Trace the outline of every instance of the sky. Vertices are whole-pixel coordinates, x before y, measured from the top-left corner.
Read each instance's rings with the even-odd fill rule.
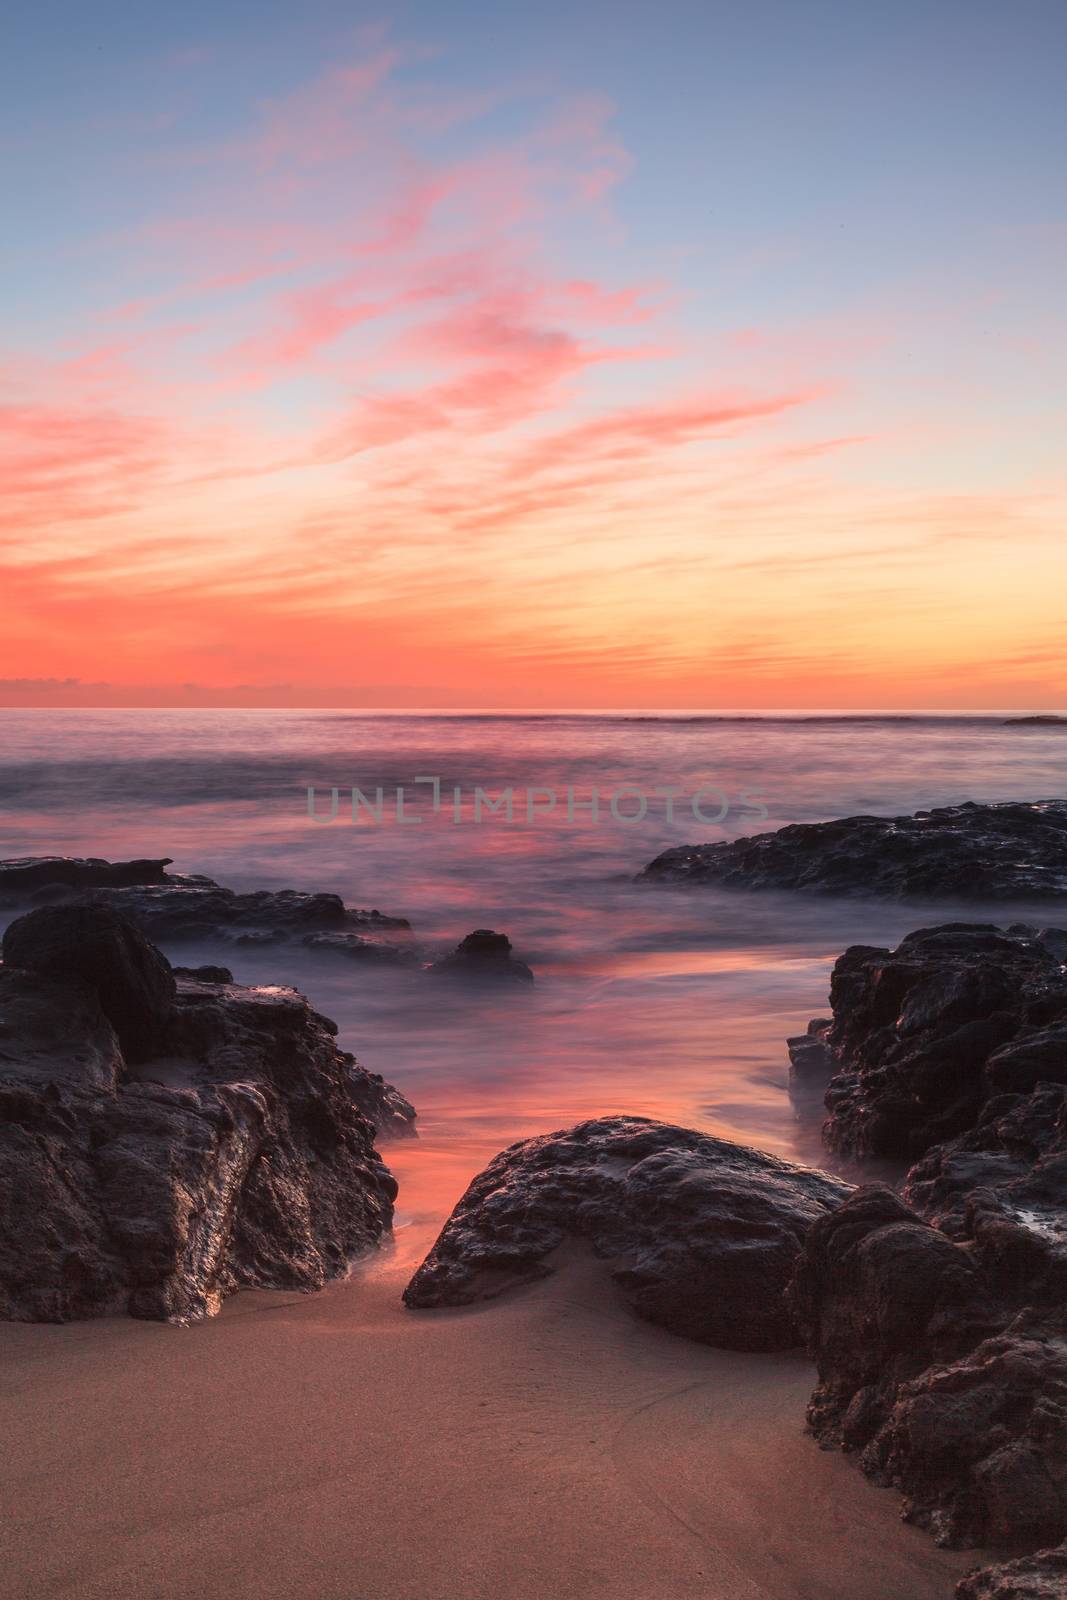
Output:
[[[1064,460],[1067,248],[1067,7],[1062,0],[770,0],[394,5],[188,0],[182,7],[44,1],[11,13],[0,68],[0,162],[6,242],[0,266],[0,706],[151,705],[712,709],[1055,709],[1067,706],[1067,471]]]

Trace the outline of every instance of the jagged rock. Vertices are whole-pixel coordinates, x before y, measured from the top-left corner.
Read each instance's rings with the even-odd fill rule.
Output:
[[[481,982],[512,981],[533,983],[535,977],[529,966],[513,957],[510,939],[506,935],[485,929],[479,929],[466,936],[451,954],[429,965],[427,970],[431,973]]]
[[[1063,933],[1016,924],[1005,931],[989,924],[952,923],[912,932],[893,950],[853,945],[837,960],[831,980],[832,1025],[818,1021],[815,1046],[802,1046],[815,1061],[819,1044],[828,1051],[834,1068],[824,1095],[829,1116],[822,1131],[829,1148],[851,1155],[915,1158],[931,1147],[973,1128],[986,1101],[1007,1089],[1031,1089],[1040,1080],[1067,1081],[1067,976],[1058,950]],[[818,1071],[826,1069],[826,1057],[818,1054]]]
[[[1067,1345],[1062,1311],[1020,1310],[992,1261],[923,1221],[886,1187],[858,1189],[837,1211],[815,1222],[804,1241],[788,1297],[798,1326],[817,1365],[819,1380],[807,1416],[818,1439],[858,1453],[865,1472],[905,1493],[905,1516],[929,1529],[941,1544],[959,1545],[1050,1542],[1067,1534]]]
[[[1067,897],[1067,800],[1056,799],[1033,803],[961,804],[891,818],[856,816],[815,824],[793,824],[774,831],[730,841],[673,847],[655,858],[639,876],[639,881],[721,885],[729,888],[798,890],[830,894],[963,900],[1057,900]]]
[[[607,1117],[519,1143],[502,1152],[468,1188],[403,1297],[411,1308],[470,1304],[552,1273],[552,1255],[567,1238],[583,1238],[610,1266],[611,1277],[638,1314],[676,1333],[727,1348],[759,1350],[787,1349],[799,1340],[783,1294],[807,1228],[848,1196],[850,1186],[830,1177],[709,1135],[640,1118]]]
[[[1002,1564],[977,1569],[963,1577],[955,1591],[956,1600],[1062,1600],[1067,1593],[1067,1543]]]
[[[194,968],[176,966],[172,967],[175,977],[186,977],[203,983],[218,984],[232,984],[234,980],[233,973],[226,967],[210,964],[204,964]]]
[[[113,1027],[126,1058],[138,1061],[158,1049],[172,1011],[175,994],[175,980],[168,962],[132,923],[104,905],[43,906],[13,921],[2,937],[4,964],[55,979],[84,979],[96,992],[101,1008]]]
[[[153,1055],[136,1061],[124,1054],[105,1012],[112,968],[83,952],[80,977],[47,976],[11,965],[12,956],[36,945],[8,931],[0,986],[0,1315],[8,1319],[61,1321],[127,1309],[133,1315],[186,1322],[216,1311],[224,1296],[244,1286],[313,1289],[346,1272],[351,1258],[377,1244],[390,1227],[396,1186],[373,1145],[376,1129],[410,1132],[414,1114],[404,1098],[335,1045],[336,1027],[294,990],[169,976],[173,993]],[[66,943],[77,952],[75,933],[85,934],[87,907],[35,911],[25,922],[48,915],[57,949],[65,943],[55,918],[70,919]],[[114,913],[92,907],[93,927],[107,939]]]

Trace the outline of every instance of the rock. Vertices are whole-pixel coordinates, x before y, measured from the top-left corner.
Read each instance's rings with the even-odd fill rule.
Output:
[[[202,876],[170,874],[165,884],[91,891],[93,900],[119,909],[153,938],[171,941],[214,939],[235,944],[298,941],[311,945],[311,935],[328,933],[406,931],[410,926],[404,919],[387,917],[376,911],[361,911],[346,907],[340,896],[327,893],[306,893],[294,890],[262,891],[239,894]]]
[[[92,905],[41,907],[20,917],[7,928],[2,941],[4,964],[56,979],[81,979],[96,991],[101,1010],[113,1026],[125,1057],[135,1062],[156,1051],[167,1026],[175,996],[175,981],[169,963],[132,923],[107,907]]]
[[[233,973],[226,967],[209,964],[205,964],[194,968],[176,966],[172,968],[176,978],[181,977],[189,978],[202,983],[215,984],[232,984],[234,980]]]
[[[1067,1593],[1067,1543],[1003,1564],[976,1569],[963,1578],[955,1590],[956,1600],[1062,1600]]]
[[[116,887],[165,883],[167,879],[166,867],[170,864],[170,857],[112,863],[99,858],[27,857],[0,861],[0,900],[6,902],[23,900],[41,890],[79,890],[101,887]]]
[[[535,977],[529,966],[513,957],[511,942],[507,936],[487,929],[479,929],[466,936],[451,954],[431,964],[427,969],[430,973],[480,982],[514,981],[532,983]]]
[[[347,1271],[351,1259],[378,1244],[390,1227],[396,1186],[374,1146],[376,1129],[411,1132],[414,1112],[400,1094],[336,1047],[336,1026],[312,1010],[296,990],[171,977],[172,998],[151,1058],[126,1058],[102,1006],[113,971],[85,957],[86,906],[38,910],[23,921],[50,918],[49,941],[18,935],[0,972],[0,1315],[8,1319],[58,1321],[117,1312],[186,1323],[215,1312],[226,1295],[246,1286],[312,1290]],[[101,983],[13,967],[13,954],[42,950],[72,949]],[[90,908],[110,956],[114,912]]]
[[[1067,1533],[1067,1334],[1062,1309],[1046,1312],[1013,1307],[1007,1286],[981,1251],[953,1241],[917,1216],[889,1188],[859,1188],[838,1210],[814,1223],[803,1244],[788,1299],[820,1378],[807,1415],[819,1441],[857,1452],[865,1472],[905,1493],[905,1514],[947,1545],[1040,1543],[1060,1539]]]
[[[934,1147],[909,1171],[904,1191],[905,1200],[952,1239],[969,1242],[1001,1293],[1014,1303],[1050,1307],[1067,1301],[1067,1085],[1043,1083],[1029,1095],[998,1096],[987,1103],[976,1127],[955,1140]]]
[[[0,964],[0,1082],[15,1072],[22,1080],[43,1085],[50,1082],[113,1091],[126,1069],[114,1029],[102,1010],[96,990],[76,980],[59,981]]]
[[[813,1044],[801,1042],[793,1071],[808,1083],[832,1067],[824,1099],[829,1115],[822,1132],[829,1148],[849,1155],[914,1159],[935,1144],[952,1139],[975,1126],[985,1102],[1006,1089],[1025,1090],[1044,1080],[1067,1082],[1067,975],[1057,949],[1061,933],[1017,924],[1006,930],[987,924],[951,923],[912,932],[894,950],[854,945],[836,962],[831,981],[832,1025],[819,1018]]]
[[[815,824],[794,824],[774,831],[730,841],[674,847],[663,852],[642,871],[638,881],[719,885],[730,888],[796,890],[829,894],[960,900],[1057,900],[1067,897],[1067,800],[1057,799],[1031,803],[961,804],[891,818],[856,816]]]
[[[1067,717],[1053,714],[1037,714],[1005,719],[1003,725],[1010,726],[1016,725],[1023,726],[1044,726],[1067,727]]]
[[[833,1019],[816,1018],[811,1021],[805,1034],[789,1038],[786,1042],[790,1059],[789,1094],[798,1118],[805,1121],[822,1116],[825,1092],[834,1071],[835,1063],[833,1053],[827,1041]]]
[[[773,1351],[797,1344],[798,1334],[783,1294],[807,1228],[846,1198],[850,1187],[821,1172],[794,1166],[726,1140],[641,1118],[607,1117],[519,1143],[502,1152],[471,1184],[403,1296],[409,1308],[456,1306],[487,1299],[552,1273],[552,1255],[569,1237],[588,1241],[636,1313],[676,1333],[726,1348]]]
[[[339,949],[346,939],[359,940],[391,959],[394,946],[385,941],[411,933],[407,920],[346,906],[339,895],[288,890],[238,893],[203,875],[166,872],[171,858],[114,863],[94,858],[37,857],[0,862],[0,896],[6,903],[79,902],[107,905],[132,921],[154,941],[212,940],[239,945],[299,941],[314,949]],[[334,934],[335,941],[317,942],[319,935]]]
[[[929,1529],[940,1545],[1041,1545],[1067,1537],[1067,1323],[1062,1316],[1045,1324],[1023,1317],[962,1359],[931,1369],[900,1387],[886,1422],[868,1449],[877,1456],[880,1475],[904,1490],[906,1519]]]

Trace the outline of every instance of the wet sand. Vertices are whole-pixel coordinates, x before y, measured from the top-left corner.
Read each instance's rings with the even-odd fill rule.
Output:
[[[315,1597],[319,1600],[680,1600],[949,1600],[954,1580],[978,1555],[942,1552],[899,1520],[897,1495],[871,1487],[846,1459],[820,1451],[802,1430],[812,1371],[801,1356],[749,1356],[709,1350],[639,1323],[620,1305],[600,1266],[575,1253],[552,1280],[489,1307],[438,1313],[407,1312],[398,1294],[429,1236],[417,1226],[400,1231],[395,1251],[317,1296],[253,1293],[231,1299],[218,1319],[185,1330],[119,1318],[62,1327],[0,1325],[5,1530],[0,1586],[10,1596],[114,1597]]]

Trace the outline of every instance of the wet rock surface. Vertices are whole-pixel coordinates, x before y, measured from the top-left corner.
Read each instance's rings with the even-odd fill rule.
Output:
[[[450,954],[430,964],[427,970],[432,974],[460,980],[491,983],[504,982],[533,983],[534,974],[528,965],[514,957],[510,939],[504,934],[486,929],[479,929],[466,936]]]
[[[806,1230],[848,1195],[849,1186],[822,1173],[790,1165],[740,1145],[689,1130],[639,1118],[609,1117],[522,1142],[501,1153],[469,1187],[403,1297],[411,1308],[464,1305],[489,1298],[552,1273],[552,1256],[567,1239],[584,1239],[605,1262],[613,1280],[638,1314],[676,1333],[729,1349],[780,1350],[797,1344],[798,1333],[784,1296]]]
[[[246,1286],[313,1290],[347,1271],[351,1259],[379,1242],[390,1226],[396,1186],[375,1147],[375,1133],[411,1131],[414,1113],[401,1095],[336,1047],[335,1027],[294,990],[279,987],[245,988],[206,976],[178,977],[136,928],[107,908],[74,906],[33,912],[5,934],[0,979],[0,1315],[10,1319],[60,1321],[124,1310],[138,1316],[186,1322],[215,1312],[226,1295]],[[151,975],[153,1050],[128,1053],[122,1046],[134,978]],[[77,970],[64,975],[48,956],[61,949],[72,952]]]
[[[639,876],[639,881],[685,884],[715,884],[730,888],[796,890],[827,894],[982,901],[1050,899],[1067,901],[1067,800],[1053,799],[1032,803],[962,804],[892,818],[856,816],[815,824],[798,824],[736,840],[669,848],[651,862]]]

